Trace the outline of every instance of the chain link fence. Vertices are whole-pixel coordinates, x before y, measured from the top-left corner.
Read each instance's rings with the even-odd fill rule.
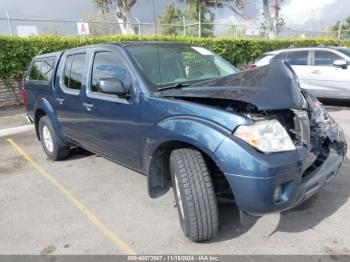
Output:
[[[89,28],[89,36],[113,35],[122,34],[120,24],[116,22],[96,21],[68,20],[46,19],[9,18],[4,17],[0,17],[0,35],[17,35],[21,36],[36,35],[55,35],[74,36],[78,35],[77,23],[82,22],[88,22]],[[142,35],[167,34],[172,34],[192,36],[230,37],[235,38],[267,38],[266,29],[262,27],[218,23],[166,24],[142,23],[128,23],[134,34]],[[350,30],[342,30],[332,31],[326,30],[322,31],[312,30],[302,30],[295,28],[290,28],[286,26],[269,33],[269,38],[315,38],[320,37],[342,39],[350,39]]]

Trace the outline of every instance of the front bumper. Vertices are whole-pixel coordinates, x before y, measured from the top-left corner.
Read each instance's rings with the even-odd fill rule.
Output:
[[[235,147],[242,149],[239,160],[228,162],[233,156],[225,156],[221,155],[228,165],[223,164],[227,168],[224,173],[234,195],[236,203],[239,209],[247,214],[258,216],[274,212],[278,212],[292,208],[300,204],[314,194],[336,175],[343,161],[346,150],[346,143],[342,148],[337,143],[330,145],[330,150],[326,159],[318,166],[310,172],[305,172],[315,160],[315,156],[310,152],[304,149],[300,149],[293,152],[289,152],[272,155],[265,155],[253,152],[248,152],[240,146]],[[282,188],[281,193],[280,201],[275,200],[274,193],[278,187]],[[226,149],[233,143],[226,143],[224,142],[221,149]],[[220,147],[216,156],[220,156]]]
[[[309,174],[302,182],[299,187],[297,198],[294,207],[300,204],[309,198],[317,192],[322,187],[332,179],[338,172],[344,159],[344,157],[336,152],[336,151],[332,149],[328,157],[320,167]]]

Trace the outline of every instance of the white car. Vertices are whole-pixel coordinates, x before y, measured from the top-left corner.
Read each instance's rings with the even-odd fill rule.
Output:
[[[265,53],[252,65],[249,67],[259,67],[269,64],[271,60],[283,60],[288,62],[292,66],[300,81],[301,87],[307,89],[315,96],[319,98],[344,99],[350,100],[350,48],[334,47],[308,47],[306,48],[295,48],[283,49]]]

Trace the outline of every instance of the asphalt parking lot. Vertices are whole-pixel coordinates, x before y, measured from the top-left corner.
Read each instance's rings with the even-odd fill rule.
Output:
[[[349,224],[350,204],[350,153],[338,175],[315,196],[301,206],[281,214],[268,215],[258,220],[252,227],[240,227],[238,214],[236,208],[229,204],[220,204],[220,220],[221,226],[219,234],[215,239],[204,243],[193,243],[184,237],[179,224],[172,190],[161,198],[153,200],[148,197],[146,177],[100,157],[77,148],[69,159],[58,162],[48,161],[33,131],[0,138],[0,254],[123,254],[127,253],[148,254],[350,254],[350,228]],[[348,142],[350,139],[350,108],[332,106],[328,108],[331,114],[345,130]]]

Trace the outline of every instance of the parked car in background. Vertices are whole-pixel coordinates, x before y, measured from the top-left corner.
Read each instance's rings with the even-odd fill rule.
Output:
[[[250,65],[250,68],[263,66],[268,64],[274,60],[282,60],[286,61],[290,64],[300,80],[301,87],[309,90],[310,93],[319,98],[325,98],[350,100],[350,49],[341,47],[309,47],[305,48],[292,48],[272,51],[265,53],[252,65]]]
[[[58,160],[68,157],[72,146],[79,146],[132,169],[147,176],[149,195],[154,198],[160,196],[173,188],[181,227],[187,237],[194,241],[202,241],[212,238],[217,233],[219,226],[218,200],[235,202],[239,210],[242,223],[247,224],[264,214],[286,210],[298,205],[313,195],[337,174],[346,154],[347,146],[343,132],[318,101],[306,91],[300,89],[296,76],[288,66],[281,62],[274,62],[262,68],[240,72],[225,60],[205,48],[177,43],[151,42],[127,42],[114,44],[103,44],[77,48],[35,57],[30,66],[25,82],[26,107],[30,118],[35,125],[36,132],[46,154],[51,160]]]

